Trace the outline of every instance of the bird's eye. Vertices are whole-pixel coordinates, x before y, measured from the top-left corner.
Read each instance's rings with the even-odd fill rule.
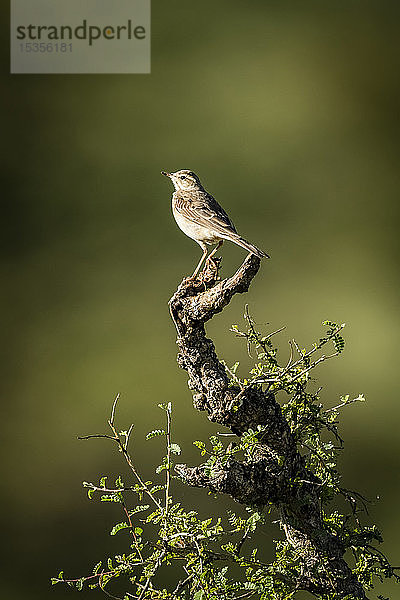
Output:
[[[182,180],[186,179],[186,175],[185,177],[184,175],[180,177]]]

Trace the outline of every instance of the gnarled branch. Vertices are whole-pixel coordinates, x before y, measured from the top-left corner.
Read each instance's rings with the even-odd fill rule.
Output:
[[[363,589],[343,557],[345,549],[340,541],[325,528],[320,513],[319,480],[305,468],[304,460],[298,451],[289,426],[273,393],[263,391],[259,386],[242,389],[230,384],[224,365],[218,360],[213,342],[205,336],[205,323],[225,308],[235,294],[247,292],[260,266],[260,259],[250,253],[232,277],[219,281],[215,272],[202,280],[184,279],[170,301],[170,311],[178,333],[177,343],[179,348],[178,364],[187,371],[195,408],[207,412],[209,420],[222,424],[239,436],[250,428],[263,427],[263,437],[252,460],[242,462],[232,459],[214,466],[210,475],[203,465],[196,467],[177,465],[176,470],[185,482],[192,486],[203,487],[215,492],[228,494],[240,503],[262,507],[272,502],[278,509],[287,539],[302,555],[302,578],[292,583],[299,589],[306,589],[318,595],[337,594],[338,599],[350,595],[357,599],[366,599]],[[316,577],[316,565],[322,565]]]

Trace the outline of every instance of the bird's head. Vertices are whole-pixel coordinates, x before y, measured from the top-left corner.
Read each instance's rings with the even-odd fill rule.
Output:
[[[173,173],[162,171],[161,173],[166,176],[170,178],[176,190],[189,191],[198,190],[202,190],[204,189],[197,175],[193,171],[187,170],[180,170]]]

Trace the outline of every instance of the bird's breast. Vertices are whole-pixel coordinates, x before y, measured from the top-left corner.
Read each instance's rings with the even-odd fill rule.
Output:
[[[196,241],[200,241],[209,244],[217,243],[221,238],[213,231],[208,228],[198,224],[196,222],[184,217],[173,205],[172,209],[175,220],[178,226],[187,236]]]

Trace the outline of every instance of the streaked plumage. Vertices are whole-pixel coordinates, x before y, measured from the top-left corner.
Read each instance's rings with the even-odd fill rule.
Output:
[[[222,244],[224,240],[229,240],[242,247],[260,258],[269,258],[267,254],[243,238],[238,234],[234,225],[224,210],[210,193],[204,189],[197,175],[189,170],[181,170],[174,173],[161,172],[170,178],[175,188],[172,198],[172,212],[179,227],[187,236],[195,240],[203,250],[203,255],[192,276],[195,278],[207,254],[206,244],[219,244],[209,255],[208,260],[210,260],[216,251]]]

